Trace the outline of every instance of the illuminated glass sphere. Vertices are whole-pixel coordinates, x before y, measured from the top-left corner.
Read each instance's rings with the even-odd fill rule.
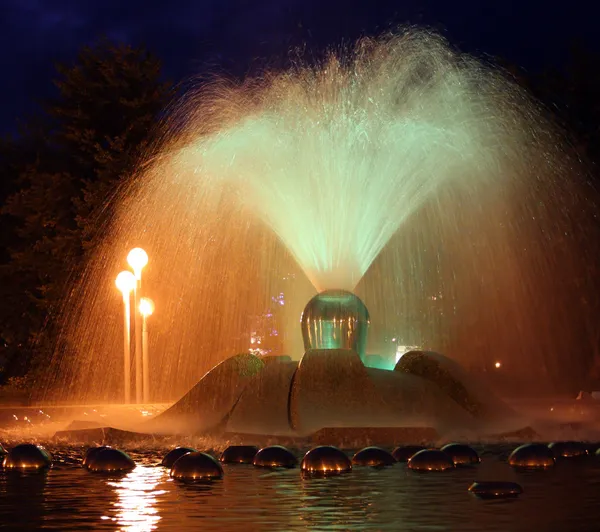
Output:
[[[209,455],[202,452],[197,451],[185,454],[175,461],[170,472],[171,477],[178,480],[189,482],[219,479],[223,478],[223,470],[219,462]]]
[[[586,445],[581,442],[571,441],[565,441],[561,442],[554,442],[549,444],[548,446],[552,451],[556,459],[565,458],[574,458],[588,456],[588,450]]]
[[[136,285],[136,280],[134,274],[127,270],[124,270],[118,274],[115,283],[118,289],[124,294],[128,294],[133,291]]]
[[[449,443],[440,449],[448,455],[449,455],[456,467],[457,466],[469,466],[479,464],[481,460],[477,452],[469,446],[456,443]]]
[[[301,465],[301,470],[303,475],[318,476],[327,476],[350,472],[352,469],[352,464],[350,460],[344,452],[337,448],[332,446],[318,446],[308,451],[302,460]]]
[[[453,462],[449,455],[440,450],[432,449],[426,449],[418,452],[409,459],[407,465],[411,470],[420,471],[444,471],[452,469],[455,467]]]
[[[511,466],[519,468],[538,469],[548,468],[555,465],[555,460],[553,451],[545,445],[541,444],[532,443],[520,446],[513,451],[509,457],[508,462]]]
[[[328,290],[318,294],[311,299],[305,307],[301,317],[301,326],[305,350],[314,349],[337,349],[341,348],[352,349],[364,360],[366,355],[367,332],[370,321],[369,313],[365,305],[356,295],[344,290]]]
[[[103,450],[110,448],[112,448],[109,446],[95,446],[97,447],[92,447],[88,449],[86,453],[82,462],[82,467],[87,467],[89,463],[94,457],[94,456]]]
[[[88,470],[95,473],[118,473],[131,471],[135,468],[136,464],[127,454],[122,451],[108,447],[94,454],[87,463]]]
[[[276,445],[275,446],[271,446],[260,449],[253,459],[253,465],[258,467],[277,468],[292,468],[296,466],[298,462],[296,458],[289,450],[282,446]]]
[[[258,448],[256,446],[244,445],[239,445],[235,446],[229,446],[223,451],[220,457],[220,461],[225,463],[252,464],[255,457],[258,452]]]
[[[352,457],[352,466],[358,466],[381,467],[393,465],[396,461],[392,455],[387,451],[378,447],[367,447],[359,451]]]
[[[425,449],[425,447],[418,445],[407,445],[405,446],[399,446],[392,451],[392,455],[397,462],[408,462],[408,460],[418,452]]]
[[[145,250],[141,248],[133,248],[129,253],[127,257],[127,261],[136,274],[136,277],[139,277],[141,271],[148,263],[148,256]]]
[[[197,452],[197,450],[193,448],[182,447],[178,447],[173,449],[166,454],[163,458],[161,465],[168,468],[172,468],[172,467],[177,460],[184,455],[193,452]]]
[[[47,468],[51,466],[52,459],[49,453],[42,447],[32,444],[19,444],[11,449],[4,457],[3,462],[3,467],[7,469],[14,469],[27,470]]]
[[[140,299],[139,308],[140,313],[144,316],[147,317],[151,316],[154,312],[155,306],[154,302],[150,298],[144,297]]]
[[[469,492],[482,499],[506,498],[511,498],[518,497],[523,492],[523,488],[518,484],[513,482],[499,481],[475,481],[468,489]]]

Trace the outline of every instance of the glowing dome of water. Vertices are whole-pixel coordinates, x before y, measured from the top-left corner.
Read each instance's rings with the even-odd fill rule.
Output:
[[[305,349],[333,349],[340,348],[353,349],[363,360],[365,356],[367,337],[367,330],[369,323],[369,313],[363,302],[355,295],[350,292],[342,290],[328,290],[318,294],[309,301],[304,310],[301,317],[302,331]]]
[[[94,246],[86,273],[64,301],[64,333],[49,375],[57,378],[47,386],[53,397],[65,391],[71,399],[113,401],[121,394],[123,378],[121,301],[114,288],[114,277],[124,266],[128,250],[141,245],[150,255],[142,287],[157,305],[150,336],[152,401],[172,401],[189,390],[209,369],[234,353],[288,354],[297,360],[303,349],[297,318],[314,291],[353,290],[369,308],[373,322],[366,351],[381,353],[403,343],[448,353],[459,362],[483,368],[501,358],[504,374],[538,383],[565,382],[561,355],[588,338],[588,318],[577,294],[586,288],[585,254],[574,251],[573,229],[580,195],[576,166],[539,108],[501,72],[453,50],[438,35],[412,29],[395,35],[365,40],[318,63],[300,62],[283,72],[268,72],[240,83],[220,79],[189,92],[176,107],[146,161],[106,207],[116,212]],[[574,379],[586,371],[569,360],[568,373]]]

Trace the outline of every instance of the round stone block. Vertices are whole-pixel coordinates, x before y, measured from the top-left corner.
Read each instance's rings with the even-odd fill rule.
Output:
[[[258,467],[277,468],[292,468],[296,466],[298,462],[296,458],[289,450],[282,446],[275,445],[273,446],[265,447],[258,451],[253,460],[253,465]]]
[[[131,471],[135,468],[136,464],[127,454],[122,451],[109,447],[98,452],[91,458],[87,464],[88,470],[95,473],[119,473]]]
[[[398,446],[392,451],[392,455],[397,462],[408,462],[408,460],[418,452],[425,449],[425,447],[418,445],[407,445],[405,446]]]
[[[32,444],[19,444],[11,449],[6,455],[3,460],[3,466],[7,469],[12,469],[29,470],[46,468],[51,466],[52,460],[51,456],[43,447]]]
[[[467,489],[476,496],[483,499],[506,498],[511,498],[518,497],[523,491],[522,487],[518,484],[514,482],[498,481],[476,481]]]
[[[105,449],[112,448],[109,446],[97,446],[95,447],[91,447],[87,450],[82,462],[82,466],[87,468],[88,465],[95,455]]]
[[[441,450],[431,449],[426,449],[418,452],[408,460],[408,468],[417,471],[444,471],[452,469],[455,467],[451,457]]]
[[[359,451],[352,457],[352,466],[358,466],[381,467],[393,465],[396,461],[392,455],[387,451],[378,447],[370,446],[372,447],[367,447]]]
[[[441,448],[441,450],[450,456],[455,466],[470,466],[479,464],[481,460],[477,452],[470,446],[457,443],[450,443]]]
[[[550,443],[548,446],[552,451],[556,459],[565,458],[570,458],[583,457],[588,455],[588,449],[585,443],[573,441],[561,441]]]
[[[254,458],[258,452],[258,448],[256,446],[246,445],[234,445],[226,448],[222,453],[219,460],[224,463],[251,464],[253,463]]]
[[[352,464],[350,460],[344,452],[337,448],[332,446],[318,446],[308,451],[302,460],[301,465],[301,470],[303,475],[318,476],[330,476],[350,472],[352,468]]]
[[[514,450],[509,457],[508,462],[512,467],[531,469],[542,469],[551,467],[555,465],[555,460],[553,451],[545,445],[537,443],[531,443],[522,445]]]
[[[197,450],[193,448],[183,447],[178,447],[173,449],[166,454],[162,460],[161,465],[168,468],[172,468],[172,467],[177,460],[186,454],[193,452],[197,452]]]
[[[197,451],[189,453],[183,455],[174,463],[170,473],[171,477],[178,480],[190,482],[220,479],[223,477],[223,470],[219,462],[209,455],[202,452]]]

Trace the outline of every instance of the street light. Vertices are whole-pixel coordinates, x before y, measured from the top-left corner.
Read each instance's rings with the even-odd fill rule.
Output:
[[[125,403],[130,403],[131,399],[130,389],[131,385],[131,378],[130,371],[131,367],[130,338],[130,292],[135,289],[136,283],[135,276],[129,271],[123,271],[118,274],[115,282],[117,287],[122,292],[124,307],[124,397]]]
[[[142,400],[142,332],[140,324],[139,312],[139,308],[141,293],[141,284],[142,270],[148,263],[148,254],[141,248],[134,248],[129,253],[127,257],[127,262],[134,271],[136,283],[134,291],[135,305],[134,319],[135,339],[135,358],[136,380],[136,402],[141,404]]]
[[[138,281],[141,281],[141,276],[142,270],[148,263],[148,256],[146,252],[141,248],[133,248],[129,253],[127,257],[127,261],[134,271],[135,277]]]
[[[143,371],[143,400],[146,405],[149,401],[149,367],[148,344],[148,339],[147,318],[153,314],[155,306],[152,300],[144,297],[140,299],[139,311],[143,317],[142,334]]]

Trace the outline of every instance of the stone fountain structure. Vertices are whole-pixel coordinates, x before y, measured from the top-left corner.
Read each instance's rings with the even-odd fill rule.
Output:
[[[445,356],[432,352],[413,351],[404,355],[391,370],[371,368],[364,364],[367,331],[370,319],[366,305],[355,295],[345,290],[327,290],[316,295],[305,307],[301,320],[305,351],[299,363],[286,356],[257,356],[245,353],[230,357],[213,368],[185,395],[171,407],[151,422],[148,427],[154,432],[202,435],[250,435],[262,437],[311,437],[323,432],[337,438],[346,431],[357,434],[390,432],[397,435],[400,430],[411,439],[456,435],[491,434],[522,427],[523,423],[503,402],[476,382],[457,364]]]

